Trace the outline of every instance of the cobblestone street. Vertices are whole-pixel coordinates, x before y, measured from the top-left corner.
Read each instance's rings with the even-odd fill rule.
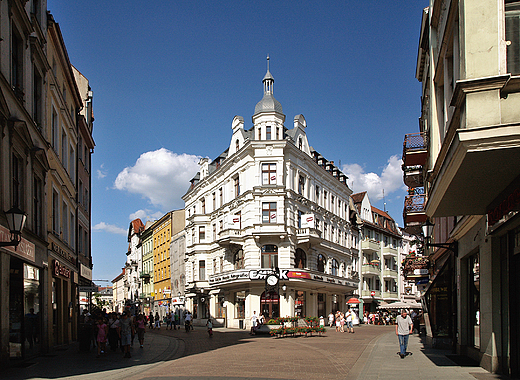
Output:
[[[424,379],[492,379],[499,378],[478,367],[459,366],[446,357],[447,352],[423,348],[418,336],[411,337],[409,347],[413,355],[402,360],[396,354],[398,347],[393,326],[369,326],[359,326],[354,334],[337,333],[331,328],[324,336],[275,338],[260,335],[251,336],[245,330],[215,329],[213,338],[208,337],[204,328],[197,328],[188,334],[183,330],[147,330],[144,348],[140,349],[136,341],[132,350],[132,358],[124,359],[119,351],[107,353],[105,357],[96,358],[94,350],[79,353],[77,343],[21,365],[1,372],[0,379],[101,379],[105,380],[168,379],[184,380],[189,379],[310,379],[398,379],[414,377]]]

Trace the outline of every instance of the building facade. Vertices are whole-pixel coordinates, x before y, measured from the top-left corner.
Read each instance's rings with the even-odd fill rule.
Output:
[[[79,303],[78,286],[83,277],[85,285],[90,284],[92,264],[89,241],[79,249],[78,231],[80,224],[87,233],[86,239],[90,240],[90,202],[83,204],[80,216],[78,196],[78,176],[82,176],[84,183],[90,187],[90,174],[82,165],[89,160],[94,144],[92,137],[92,117],[87,122],[87,115],[92,114],[92,109],[81,111],[88,96],[83,90],[88,81],[72,69],[59,27],[47,10],[47,2],[38,0],[14,1],[0,3],[0,129],[0,195],[3,212],[15,206],[28,214],[20,245],[15,249],[11,247],[0,247],[0,276],[3,281],[0,292],[0,309],[10,311],[0,316],[0,362],[2,366],[45,352],[52,346],[69,342],[76,338]],[[4,214],[0,213],[0,233],[2,242],[11,240]],[[80,134],[87,140],[88,152],[80,163],[78,148]]]
[[[125,265],[125,276],[124,283],[127,289],[128,298],[126,300],[126,306],[132,310],[134,315],[137,310],[141,310],[140,295],[142,282],[141,281],[141,274],[143,257],[142,254],[142,244],[141,235],[144,231],[145,227],[141,220],[138,218],[130,222],[128,233],[128,244],[127,259]]]
[[[152,301],[154,297],[154,284],[153,280],[154,266],[153,243],[153,228],[151,228],[154,222],[146,221],[145,228],[141,235],[142,247],[142,268],[140,273],[141,285],[140,301],[142,302],[142,312],[148,316],[151,310]]]
[[[372,206],[367,193],[363,192],[351,195],[358,212],[361,232],[360,237],[360,285],[358,293],[361,301],[361,311],[366,312],[374,312],[378,306],[394,302],[400,300],[398,291],[401,279],[399,275],[399,247],[401,243],[401,236],[395,222],[387,213]]]
[[[520,285],[516,278],[520,270],[520,137],[520,86],[520,41],[518,31],[520,19],[520,1],[484,0],[479,1],[454,0],[450,1],[432,1],[423,12],[417,64],[416,78],[422,83],[420,132],[405,136],[403,157],[406,184],[413,189],[405,202],[404,216],[406,228],[410,233],[428,221],[427,227],[434,225],[433,233],[425,236],[425,248],[430,260],[430,279],[424,295],[425,317],[428,338],[434,344],[448,344],[459,353],[475,359],[486,369],[516,377],[520,377],[520,359],[519,328],[515,318],[520,314]]]
[[[346,184],[346,177],[336,166],[310,147],[306,134],[307,125],[303,115],[295,115],[293,129],[286,128],[282,106],[273,96],[274,79],[268,70],[263,80],[264,96],[256,105],[251,128],[246,130],[243,117],[235,116],[232,123],[232,135],[229,147],[216,160],[201,159],[199,173],[192,179],[189,191],[184,195],[186,220],[186,307],[193,312],[195,322],[203,323],[210,315],[220,323],[229,327],[245,328],[254,312],[264,314],[268,319],[280,316],[318,316],[345,309],[346,297],[350,297],[358,287],[358,280],[354,274],[359,253],[357,245],[359,231],[351,223],[352,215],[356,213],[349,201],[352,192]],[[271,277],[267,288],[265,279],[272,273],[276,278]]]

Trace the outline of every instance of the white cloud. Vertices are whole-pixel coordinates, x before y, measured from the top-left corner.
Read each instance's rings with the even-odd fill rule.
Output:
[[[107,172],[104,167],[104,164],[101,164],[100,167],[101,168],[97,170],[97,177],[100,179],[105,178],[107,176]]]
[[[154,221],[160,219],[164,214],[163,212],[159,211],[152,213],[152,211],[148,209],[144,210],[141,209],[129,215],[129,220],[133,220],[139,218],[145,224],[147,220]]]
[[[127,230],[123,228],[114,225],[106,224],[105,222],[101,222],[92,227],[93,231],[94,230],[104,231],[109,233],[116,234],[125,235],[127,234]]]
[[[183,207],[183,202],[181,196],[185,194],[189,186],[189,180],[195,175],[199,168],[198,164],[200,157],[187,154],[177,154],[163,148],[161,149],[144,153],[139,157],[134,166],[128,167],[119,173],[115,181],[114,185],[116,189],[127,191],[131,193],[138,194],[147,199],[155,206],[163,206],[169,210]]]
[[[398,190],[404,190],[405,187],[403,183],[402,160],[396,155],[389,157],[386,165],[383,169],[381,175],[372,172],[366,173],[361,165],[357,164],[347,164],[343,166],[342,170],[349,178],[348,183],[354,192],[355,193],[365,191],[367,192],[371,200],[377,202],[383,198],[383,189],[386,196]]]

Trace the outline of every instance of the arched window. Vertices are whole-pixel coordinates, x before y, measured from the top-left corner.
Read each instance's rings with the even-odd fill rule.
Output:
[[[238,153],[239,149],[239,141],[237,138],[236,143],[236,150]]]
[[[335,276],[338,276],[339,274],[339,264],[337,260],[336,259],[332,259],[331,274]]]
[[[325,272],[326,260],[324,255],[322,254],[318,254],[317,261],[317,270],[320,272]]]
[[[274,268],[278,267],[278,249],[276,245],[263,245],[261,251],[262,255],[261,256],[261,267],[264,268]]]
[[[240,269],[244,269],[244,256],[243,251],[244,250],[240,249],[234,254],[234,268],[235,270]]]
[[[306,266],[306,255],[304,251],[302,249],[298,248],[295,253],[295,263],[294,267],[300,269],[304,269]]]

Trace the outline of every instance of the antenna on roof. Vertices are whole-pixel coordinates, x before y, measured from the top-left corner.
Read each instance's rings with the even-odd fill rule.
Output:
[[[384,208],[384,212],[387,212],[386,207],[386,203],[384,189],[383,190],[383,194]]]

